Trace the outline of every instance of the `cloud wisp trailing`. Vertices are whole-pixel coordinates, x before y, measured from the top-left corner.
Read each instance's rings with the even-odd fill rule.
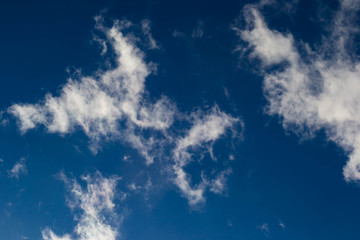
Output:
[[[86,182],[87,186],[84,190],[75,179],[69,179],[62,173],[59,174],[61,180],[63,180],[69,193],[69,197],[67,199],[67,204],[73,211],[80,210],[80,213],[75,217],[77,224],[74,229],[74,233],[68,234],[61,236],[56,235],[49,227],[42,230],[42,236],[44,240],[116,240],[120,235],[118,228],[121,222],[121,218],[115,213],[115,207],[114,200],[116,185],[119,178],[115,176],[108,178],[103,177],[98,171],[95,174],[91,175],[82,176],[82,180]]]
[[[225,176],[226,176],[225,172],[222,173],[209,184],[204,178],[198,185],[191,187],[190,182],[190,178],[183,169],[192,161],[192,155],[191,150],[207,147],[211,155],[212,152],[211,145],[212,144],[226,133],[226,130],[230,129],[234,130],[236,125],[240,120],[220,111],[216,105],[208,114],[195,117],[192,126],[184,137],[179,139],[173,152],[175,163],[173,167],[175,174],[175,184],[178,186],[182,193],[187,199],[190,205],[195,205],[204,202],[204,193],[207,187],[211,186],[211,191],[215,193],[221,193],[224,188],[224,184],[226,180]]]
[[[271,115],[280,115],[284,127],[304,136],[314,136],[316,132],[322,129],[326,132],[328,139],[339,145],[348,153],[349,159],[343,170],[344,176],[347,181],[360,181],[360,104],[359,100],[360,92],[360,62],[354,55],[356,48],[354,44],[354,37],[359,33],[359,29],[355,23],[360,6],[360,1],[353,1],[345,0],[340,2],[339,8],[330,24],[330,31],[323,38],[321,45],[314,49],[308,44],[295,40],[292,34],[279,32],[268,27],[264,18],[260,12],[261,5],[247,5],[243,11],[245,22],[245,27],[233,26],[233,28],[246,46],[240,45],[238,49],[242,48],[248,55],[250,59],[259,59],[261,63],[261,70],[264,77],[263,90],[268,101],[267,112]]]

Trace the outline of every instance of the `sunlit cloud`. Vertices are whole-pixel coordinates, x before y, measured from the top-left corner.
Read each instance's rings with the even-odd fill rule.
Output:
[[[67,234],[60,236],[56,235],[49,227],[42,230],[42,236],[44,240],[116,240],[120,235],[118,228],[121,222],[121,216],[116,215],[114,200],[116,185],[119,178],[115,176],[109,178],[105,178],[98,172],[94,173],[96,174],[83,176],[82,179],[87,185],[86,189],[83,189],[79,183],[74,179],[69,179],[62,173],[59,174],[60,179],[63,180],[69,193],[67,200],[67,204],[73,211],[80,210],[80,213],[75,216],[77,224],[74,229],[74,233]]]
[[[261,73],[264,77],[263,90],[268,102],[266,112],[271,115],[280,115],[284,129],[293,131],[302,136],[312,137],[321,129],[325,130],[328,139],[341,146],[350,158],[343,170],[344,176],[347,181],[360,181],[360,104],[359,100],[360,88],[359,78],[360,74],[360,62],[354,55],[356,48],[354,42],[354,35],[360,32],[356,23],[357,15],[360,5],[359,1],[340,1],[340,5],[332,20],[328,24],[330,31],[322,37],[323,41],[319,47],[313,48],[308,44],[295,40],[291,33],[283,33],[269,28],[261,12],[261,5],[247,5],[242,12],[245,20],[245,27],[240,27],[235,24],[233,28],[244,44],[239,45],[237,49],[241,49],[252,59],[258,59],[261,63]]]

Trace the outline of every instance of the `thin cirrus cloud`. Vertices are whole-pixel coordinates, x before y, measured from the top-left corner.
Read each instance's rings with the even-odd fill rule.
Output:
[[[8,172],[9,177],[13,177],[14,178],[19,179],[20,175],[26,175],[27,173],[26,160],[25,158],[21,158],[19,161],[14,164],[14,165]]]
[[[82,176],[82,180],[86,182],[87,188],[83,189],[75,179],[69,179],[62,173],[59,174],[60,179],[63,180],[69,193],[69,197],[67,199],[67,204],[73,211],[80,210],[80,213],[74,218],[77,222],[73,233],[67,234],[60,236],[56,235],[49,227],[42,230],[42,239],[47,240],[116,240],[120,235],[118,228],[121,222],[121,216],[118,216],[115,212],[115,205],[114,201],[116,185],[119,177],[115,176],[107,178],[103,177],[98,171],[92,175]]]
[[[152,49],[158,49],[161,47],[159,47],[157,42],[153,37],[151,33],[151,22],[147,19],[146,19],[141,22],[141,28],[144,36],[147,37],[148,41],[149,48]]]
[[[264,223],[264,224],[257,226],[258,229],[263,232],[266,237],[268,237],[270,232],[269,226],[268,223]]]
[[[135,25],[128,21],[116,21],[111,28],[106,28],[102,17],[96,17],[96,27],[106,38],[94,37],[95,41],[99,42],[103,48],[102,55],[107,51],[114,50],[116,67],[100,70],[94,76],[80,76],[76,79],[70,78],[61,89],[58,97],[48,93],[42,102],[34,104],[16,104],[9,107],[8,112],[17,118],[20,130],[24,133],[38,126],[44,126],[48,133],[69,134],[80,128],[90,139],[90,147],[95,153],[108,140],[119,140],[133,147],[144,157],[147,165],[152,164],[156,156],[164,156],[163,149],[172,149],[167,161],[162,161],[164,168],[171,169],[170,177],[191,206],[205,202],[204,192],[209,188],[211,193],[222,194],[226,188],[226,180],[231,171],[230,169],[221,170],[214,169],[218,176],[203,176],[203,181],[197,185],[192,186],[189,174],[185,172],[185,166],[194,159],[190,151],[201,150],[205,147],[214,159],[212,146],[217,139],[225,137],[228,129],[234,134],[238,129],[239,125],[242,130],[243,124],[241,120],[223,112],[215,105],[210,111],[199,111],[188,114],[180,113],[174,102],[164,95],[154,102],[150,101],[145,86],[146,79],[155,69],[154,64],[144,62],[145,55],[137,45],[138,41],[133,34],[124,34]],[[146,20],[141,23],[142,35],[154,49],[157,45],[150,32],[150,22]],[[179,129],[174,126],[174,121],[185,121],[185,125],[191,125],[190,129]],[[147,133],[145,138],[143,131]]]
[[[240,44],[237,49],[245,49],[250,59],[259,59],[261,63],[261,70],[264,77],[263,90],[268,101],[267,112],[271,115],[280,115],[284,128],[305,136],[313,136],[319,129],[324,129],[329,140],[334,142],[343,148],[350,158],[342,171],[347,181],[360,181],[360,104],[359,100],[360,88],[360,62],[353,55],[356,49],[354,43],[354,37],[359,31],[356,22],[357,14],[360,7],[360,1],[340,1],[340,5],[329,25],[330,33],[323,36],[322,44],[313,50],[308,44],[295,40],[292,34],[279,32],[268,27],[264,18],[260,12],[262,5],[247,5],[243,10],[245,22],[245,28],[235,24],[233,28],[246,46]]]
[[[204,196],[205,191],[210,185],[210,190],[215,193],[221,193],[224,189],[226,179],[226,175],[230,173],[229,170],[225,170],[209,183],[204,177],[200,183],[195,186],[191,186],[190,181],[191,180],[184,170],[185,167],[193,160],[191,150],[195,150],[206,147],[206,145],[212,144],[226,133],[226,130],[230,129],[235,130],[236,123],[242,123],[240,119],[231,116],[220,111],[216,105],[207,115],[196,116],[192,126],[185,136],[179,139],[173,152],[175,164],[174,164],[173,168],[175,175],[175,183],[179,188],[184,196],[187,198],[189,205],[193,206],[205,201]],[[211,145],[209,151],[211,154]]]
[[[203,27],[204,23],[203,21],[199,21],[196,28],[192,31],[191,36],[193,38],[202,38],[204,34],[204,32]]]

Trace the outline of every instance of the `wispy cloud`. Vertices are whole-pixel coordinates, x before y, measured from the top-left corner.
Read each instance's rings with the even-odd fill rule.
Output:
[[[4,115],[4,111],[0,111],[0,126],[6,126],[8,123],[8,119],[4,117],[5,113]]]
[[[177,30],[175,30],[172,32],[172,36],[176,38],[186,38],[187,37],[186,34]]]
[[[360,62],[354,54],[357,48],[354,42],[354,38],[359,32],[356,22],[360,1],[341,1],[338,10],[329,24],[330,33],[324,35],[321,45],[314,49],[308,44],[295,40],[292,34],[279,32],[275,30],[269,29],[258,5],[247,5],[243,10],[246,26],[241,28],[237,26],[233,27],[243,42],[247,42],[247,46],[241,45],[242,49],[247,52],[249,57],[259,59],[262,64],[261,69],[264,76],[264,93],[269,103],[266,109],[268,113],[272,115],[276,114],[281,117],[284,128],[292,130],[302,136],[312,137],[319,129],[324,129],[329,140],[333,141],[343,148],[349,156],[349,160],[343,170],[346,181],[352,180],[356,181],[360,180],[360,104],[359,100],[360,88],[359,78],[360,74]]]
[[[203,21],[199,21],[195,29],[192,31],[191,36],[193,38],[202,38],[204,34],[204,28],[203,30],[204,24],[204,22]]]
[[[155,102],[151,102],[146,98],[145,81],[154,68],[152,64],[144,63],[144,54],[135,44],[135,40],[121,32],[132,25],[125,21],[121,22],[117,21],[111,28],[105,28],[102,17],[96,17],[96,28],[106,36],[106,44],[111,46],[116,55],[116,66],[105,70],[100,70],[93,76],[80,76],[68,79],[67,83],[61,88],[59,97],[48,93],[41,102],[36,104],[15,104],[9,108],[9,112],[19,120],[20,130],[24,133],[42,124],[50,133],[68,134],[78,128],[82,129],[91,141],[91,148],[95,152],[100,148],[102,140],[119,139],[130,144],[144,156],[148,164],[152,163],[153,157],[150,153],[154,143],[151,139],[144,138],[140,131],[147,129],[158,131],[167,129],[172,123],[175,107],[168,98],[162,97]],[[150,38],[149,21],[144,21],[143,26],[146,34]],[[120,128],[120,121],[125,128]]]
[[[27,173],[26,160],[25,158],[21,158],[18,162],[16,162],[12,169],[8,171],[9,177],[13,177],[17,179],[19,179],[20,175],[26,175]]]
[[[280,228],[284,230],[286,227],[286,226],[280,219],[279,221],[279,226],[282,227]]]
[[[141,22],[141,28],[143,33],[147,39],[149,44],[149,48],[152,49],[159,49],[159,47],[156,41],[153,37],[151,31],[151,22],[147,19],[146,19]]]
[[[185,166],[189,164],[193,160],[191,151],[194,150],[203,148],[207,145],[213,143],[225,134],[228,129],[235,129],[235,124],[241,122],[241,120],[233,117],[220,111],[216,105],[208,114],[197,116],[194,120],[190,129],[184,137],[178,140],[175,148],[173,152],[175,162],[173,169],[176,177],[174,181],[188,201],[190,205],[196,205],[205,201],[204,197],[204,193],[209,184],[207,180],[203,178],[201,182],[196,185],[192,186],[190,177],[184,170]],[[217,192],[221,190],[224,179],[218,179],[211,183],[213,192]],[[225,178],[225,174],[223,174],[221,178]]]
[[[75,217],[77,224],[74,229],[74,233],[68,234],[61,236],[56,235],[50,228],[45,228],[42,232],[42,236],[44,240],[115,240],[120,236],[118,229],[121,219],[115,212],[114,198],[116,185],[119,178],[115,176],[109,178],[105,178],[98,172],[94,173],[96,174],[83,176],[81,179],[87,183],[87,188],[83,189],[75,179],[69,179],[62,173],[59,174],[60,178],[64,181],[69,193],[67,200],[67,204],[72,210],[76,209],[80,209],[81,213]]]
[[[223,194],[226,190],[227,186],[226,181],[227,183],[227,177],[232,173],[232,169],[230,168],[227,169],[222,171],[221,171],[215,178],[211,180],[209,184],[210,188],[210,191],[216,194]]]
[[[227,226],[229,227],[233,227],[233,224],[231,220],[229,219],[225,222],[227,222]]]
[[[42,101],[34,104],[14,104],[8,109],[9,113],[16,117],[20,129],[23,133],[42,125],[49,133],[70,134],[77,130],[81,129],[90,140],[90,149],[95,153],[107,141],[120,141],[136,149],[145,160],[147,165],[152,164],[155,158],[166,155],[163,151],[167,151],[166,159],[161,167],[167,169],[171,168],[171,176],[175,176],[174,183],[180,188],[181,192],[192,206],[205,201],[204,194],[207,189],[216,194],[223,193],[226,189],[226,177],[230,174],[229,170],[214,169],[215,176],[210,177],[203,175],[203,181],[192,186],[189,174],[185,170],[185,166],[194,159],[193,153],[197,150],[208,150],[212,159],[216,159],[212,149],[215,142],[229,131],[233,134],[243,127],[243,122],[238,118],[225,113],[215,106],[209,111],[197,111],[189,113],[182,113],[177,109],[176,104],[164,95],[153,102],[145,88],[145,82],[148,76],[156,70],[155,63],[145,62],[145,54],[138,46],[140,42],[132,31],[134,24],[128,21],[115,21],[112,27],[106,28],[103,17],[97,16],[95,29],[105,38],[96,37],[96,41],[102,45],[104,56],[115,57],[113,67],[106,65],[105,69],[100,69],[94,75],[86,76],[79,73],[70,78],[60,90],[58,95],[47,94]],[[154,49],[157,44],[150,32],[150,20],[141,21],[142,37],[146,37]],[[139,186],[130,184],[129,189],[137,190]],[[124,156],[123,161],[129,161],[129,156]],[[181,122],[181,127],[173,122]],[[190,129],[183,127],[190,125]]]
[[[196,25],[196,26],[190,33],[186,33],[178,30],[175,30],[172,32],[172,36],[176,38],[180,38],[185,40],[187,41],[191,41],[191,39],[199,39],[203,37],[204,35],[204,21],[200,20],[199,20]]]
[[[266,237],[268,236],[270,232],[269,225],[266,223],[263,224],[256,227],[258,228],[258,229],[263,232]]]

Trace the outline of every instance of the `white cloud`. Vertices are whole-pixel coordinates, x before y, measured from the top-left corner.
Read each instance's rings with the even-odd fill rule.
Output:
[[[76,180],[69,180],[62,172],[60,176],[67,186],[70,196],[67,200],[68,206],[73,210],[80,209],[81,213],[74,218],[78,222],[74,230],[74,234],[66,234],[60,237],[55,234],[51,229],[45,228],[42,232],[42,236],[44,240],[70,240],[74,239],[81,240],[116,240],[120,235],[118,231],[119,219],[115,212],[114,198],[116,185],[119,178],[117,177],[104,178],[98,171],[93,175],[82,176],[82,178],[87,184],[87,188],[84,190]],[[76,235],[76,237],[71,237],[71,235]]]
[[[174,181],[184,196],[187,198],[189,205],[194,206],[205,201],[204,194],[209,183],[203,176],[201,181],[198,185],[191,186],[191,180],[189,175],[185,172],[184,168],[193,160],[191,151],[197,149],[206,147],[206,144],[211,144],[213,143],[226,133],[226,130],[235,128],[234,125],[240,121],[240,120],[222,112],[221,112],[216,105],[208,114],[196,116],[189,131],[183,138],[179,139],[173,152],[173,155],[175,163],[173,167],[175,175]],[[219,177],[221,178],[211,182],[211,188],[213,192],[218,192],[225,187],[222,184],[224,183],[225,173]]]
[[[256,5],[249,5],[244,9],[244,14],[247,25],[245,29],[234,28],[242,40],[249,44],[245,51],[249,51],[249,57],[260,59],[262,66],[262,72],[264,76],[264,93],[268,101],[267,112],[272,115],[276,114],[281,116],[284,128],[292,130],[299,134],[313,136],[319,129],[324,129],[329,140],[333,141],[343,148],[349,155],[349,160],[344,168],[344,176],[347,181],[352,180],[356,181],[360,180],[360,97],[360,62],[355,55],[356,49],[353,41],[355,34],[359,33],[355,20],[360,5],[360,1],[341,1],[339,9],[330,23],[330,35],[324,35],[322,44],[314,50],[307,44],[295,41],[291,34],[284,34],[268,28]]]
[[[58,95],[47,94],[40,102],[33,104],[14,104],[7,111],[18,119],[19,130],[23,133],[42,125],[49,133],[70,134],[79,129],[83,131],[90,140],[90,148],[95,154],[104,142],[112,140],[119,140],[129,145],[145,158],[147,164],[153,163],[155,157],[163,156],[163,151],[172,151],[171,156],[165,156],[171,162],[164,165],[173,164],[172,173],[176,176],[174,181],[191,205],[206,201],[203,194],[208,188],[215,193],[219,193],[226,189],[225,183],[227,174],[221,173],[213,179],[205,179],[200,183],[192,187],[189,175],[184,168],[192,159],[191,154],[196,150],[209,150],[212,158],[216,159],[211,148],[215,141],[226,133],[228,129],[235,132],[237,127],[236,123],[242,126],[242,121],[223,112],[216,105],[209,113],[199,112],[189,114],[190,116],[178,112],[176,105],[165,96],[160,97],[157,101],[151,101],[150,95],[145,88],[145,82],[148,76],[155,71],[155,65],[144,61],[145,55],[137,45],[140,41],[132,33],[124,34],[135,25],[128,21],[115,21],[114,25],[110,28],[105,27],[104,20],[99,15],[96,19],[96,27],[106,38],[94,37],[95,41],[99,42],[103,48],[102,55],[114,57],[115,66],[111,67],[107,65],[105,70],[98,70],[94,75],[85,76],[80,73],[70,78],[61,88]],[[141,23],[142,33],[153,48],[158,46],[150,32],[150,23],[147,19]],[[179,138],[187,129],[177,129],[173,124],[175,117],[182,115],[177,119],[183,127],[190,122],[191,128],[183,138]],[[152,184],[151,179],[142,191],[146,193]],[[138,186],[129,184],[129,189],[138,190]],[[129,161],[129,156],[124,156],[124,161]]]
[[[123,157],[123,161],[126,162],[131,162],[132,161],[130,155],[124,155]]]
[[[19,176],[22,175],[26,175],[27,173],[27,169],[25,161],[26,161],[25,158],[21,158],[18,162],[16,162],[12,169],[8,171],[9,177],[16,177],[14,178],[19,179]]]
[[[153,157],[149,154],[154,144],[151,139],[146,139],[136,132],[144,129],[165,130],[172,124],[175,107],[168,98],[162,97],[153,103],[146,99],[145,80],[153,70],[153,65],[144,62],[144,54],[135,44],[135,39],[126,35],[121,31],[132,25],[128,22],[116,22],[110,29],[103,26],[101,17],[96,17],[97,23],[96,28],[106,34],[106,45],[110,44],[116,55],[116,66],[102,71],[100,70],[93,76],[80,76],[75,79],[70,78],[61,89],[58,97],[48,93],[41,102],[36,104],[15,104],[9,108],[9,112],[18,119],[20,130],[24,133],[42,124],[50,133],[68,134],[78,128],[82,129],[91,141],[91,148],[95,153],[100,146],[101,141],[116,138],[128,142],[144,156],[149,164],[153,162]],[[150,38],[149,21],[143,21],[142,25],[145,34]],[[120,129],[120,122],[124,125],[126,129]]]
[[[50,229],[47,228],[42,231],[42,238],[45,240],[71,240],[70,236],[67,234],[63,235],[65,236],[60,237],[53,233]]]
[[[250,57],[259,57],[264,65],[266,66],[275,64],[280,63],[286,60],[291,61],[295,61],[298,57],[298,55],[294,48],[292,34],[284,35],[276,31],[273,31],[268,28],[262,17],[256,8],[252,7],[245,7],[244,12],[244,17],[250,29],[241,30],[236,27],[233,28],[237,33],[243,40],[248,42],[251,49]]]

